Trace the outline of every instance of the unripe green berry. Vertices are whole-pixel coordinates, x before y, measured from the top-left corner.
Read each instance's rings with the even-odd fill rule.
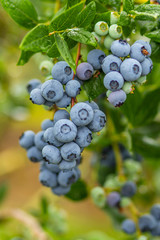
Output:
[[[124,162],[124,166],[125,170],[128,175],[139,174],[142,172],[142,167],[140,163],[135,161],[131,159],[129,159]]]
[[[101,37],[97,34],[94,32],[92,32],[92,33],[96,39],[99,44],[101,41]]]
[[[137,239],[140,240],[146,240],[149,239],[145,236],[141,236]]]
[[[105,182],[104,185],[105,188],[114,189],[116,189],[120,187],[121,183],[120,184],[119,180],[117,176],[110,175]]]
[[[105,37],[104,41],[104,45],[106,49],[110,50],[112,44],[114,40],[113,37],[112,39],[109,35]]]
[[[42,74],[42,75],[46,76],[50,75],[53,67],[53,63],[50,61],[46,61],[48,60],[44,61],[40,64],[40,70]]]
[[[96,206],[101,207],[99,208],[103,208],[105,206],[106,200],[105,192],[104,192],[103,188],[99,187],[96,187],[92,189],[91,194],[92,199]]]
[[[109,96],[112,92],[113,91],[109,90],[106,92],[106,96],[109,97]]]
[[[121,199],[120,206],[123,208],[128,207],[131,203],[131,199],[126,197],[122,197]]]
[[[113,39],[117,39],[121,37],[122,35],[122,27],[117,25],[118,24],[114,24],[112,25],[111,25],[109,29],[109,33],[110,37],[115,38]]]
[[[117,23],[119,18],[119,14],[116,12],[111,12],[110,19],[110,25],[116,24]]]
[[[125,82],[125,84],[123,86],[122,90],[127,94],[129,94],[132,90],[132,83],[130,82]]]
[[[141,84],[145,83],[146,81],[146,76],[141,76],[138,80],[137,78],[137,82]]]
[[[94,30],[96,33],[97,34],[101,36],[104,36],[108,34],[109,28],[107,23],[103,21],[100,21],[96,23],[94,29]]]

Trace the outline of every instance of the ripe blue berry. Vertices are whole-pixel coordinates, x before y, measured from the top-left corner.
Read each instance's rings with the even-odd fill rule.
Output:
[[[137,60],[129,58],[127,59],[125,59],[122,63],[120,67],[120,72],[125,80],[128,81],[133,81],[137,80],[141,75],[142,71],[142,69],[141,65]]]
[[[113,92],[109,95],[108,100],[109,102],[116,107],[120,107],[126,100],[127,97],[125,92],[122,90],[120,90],[118,91]]]
[[[75,166],[76,168],[76,161],[74,160],[70,162],[63,160],[62,160],[59,165],[60,170],[64,170],[62,171],[68,170],[72,170]]]
[[[58,101],[56,103],[57,107],[62,108],[67,108],[71,103],[71,97],[70,97],[65,93],[64,93],[62,98]]]
[[[89,102],[90,101],[85,101],[85,103],[89,105],[89,107],[90,105],[93,110],[99,109],[99,108],[98,104],[93,101]]]
[[[123,221],[122,225],[122,229],[125,233],[130,234],[132,234],[136,232],[136,227],[135,223],[131,220],[129,219],[125,219],[127,220]]]
[[[73,71],[68,64],[64,61],[59,61],[61,62],[58,62],[54,65],[52,69],[52,73],[53,79],[55,79],[62,83],[62,84],[66,84],[67,82],[73,78]]]
[[[160,221],[160,204],[155,204],[151,209],[151,215],[158,221]]]
[[[122,63],[121,59],[113,55],[108,55],[103,61],[102,65],[102,69],[105,74],[109,73],[111,71],[115,71],[119,72],[121,63]]]
[[[72,121],[78,126],[84,126],[89,124],[93,119],[93,109],[86,103],[80,102],[73,106],[70,112],[70,116]]]
[[[46,145],[48,146],[45,146],[42,150],[43,159],[47,162],[49,163],[58,164],[61,160],[62,159],[61,156],[59,149],[54,146],[50,145]]]
[[[81,83],[80,85],[79,81],[75,80],[70,80],[66,85],[66,86],[65,90],[68,96],[71,97],[76,97],[79,93],[80,95],[81,87]]]
[[[45,99],[43,97],[41,93],[41,90],[37,88],[33,89],[30,93],[30,100],[31,100],[33,104],[42,105],[45,103]]]
[[[109,34],[111,38],[116,39],[121,37],[122,35],[122,27],[117,25],[118,24],[114,24],[110,26],[109,30]]]
[[[26,87],[29,94],[33,89],[34,89],[41,85],[41,81],[38,79],[33,79],[29,81]]]
[[[70,186],[66,187],[58,186],[54,188],[51,188],[52,192],[56,195],[61,196],[61,195],[65,195],[70,191],[71,187]]]
[[[70,119],[70,114],[65,110],[61,110],[63,109],[56,111],[54,115],[54,123],[60,120],[61,119]]]
[[[147,75],[152,71],[153,67],[153,63],[151,59],[149,58],[145,58],[145,59],[142,63],[141,61],[142,70],[142,74],[140,75],[145,76]]]
[[[134,196],[137,190],[136,184],[134,182],[130,181],[127,182],[123,185],[121,189],[121,193],[123,197],[130,197]]]
[[[71,170],[67,171],[60,171],[60,173],[58,175],[58,182],[61,186],[65,187],[69,186],[75,182],[77,181],[77,173],[75,171]]]
[[[59,147],[63,145],[63,143],[57,140],[54,135],[54,128],[52,127],[48,128],[47,128],[44,133],[44,136],[43,136],[46,143],[53,145],[57,147]]]
[[[45,163],[45,167],[49,170],[54,173],[59,173],[60,171],[59,165],[58,164],[54,164],[46,162],[43,163]]]
[[[81,148],[89,146],[92,140],[92,132],[86,127],[79,127],[78,129],[77,136],[75,140],[75,141]]]
[[[53,173],[46,169],[46,170],[41,171],[39,175],[39,180],[41,183],[43,185],[47,187],[52,187],[50,188],[55,187],[57,186],[57,177],[55,173]]]
[[[76,73],[79,79],[82,80],[88,80],[92,77],[94,70],[91,64],[87,63],[88,62],[84,62],[80,64],[79,64],[77,68]]]
[[[71,161],[75,160],[79,157],[80,157],[81,152],[80,148],[76,143],[72,142],[68,143],[67,143],[62,146],[60,150],[62,158],[67,161]]]
[[[113,37],[112,39],[109,35],[105,37],[104,42],[104,47],[109,50],[111,49],[111,46],[114,40]]]
[[[147,57],[150,56],[152,51],[151,46],[147,41],[142,40],[138,40],[134,43],[139,43],[143,45],[147,51],[148,53]]]
[[[52,125],[54,125],[52,120],[48,119],[45,119],[42,123],[41,125],[41,129],[44,131],[49,128],[52,127],[54,126]]]
[[[41,87],[41,93],[44,98],[48,101],[53,102],[55,102],[61,99],[62,99],[63,95],[63,87],[61,83],[56,80],[49,80],[45,82],[44,82]]]
[[[54,103],[55,102],[51,102],[46,100],[45,101],[44,105],[48,107],[49,109],[53,107]]]
[[[151,231],[156,227],[157,223],[155,219],[152,215],[148,214],[146,214],[139,218],[139,220],[138,224],[141,231],[142,232],[149,232]]]
[[[116,91],[122,88],[124,84],[124,80],[122,76],[119,72],[111,71],[113,72],[109,72],[105,77],[103,83],[104,81],[104,86],[108,89],[112,91]]]
[[[34,143],[35,141],[35,146],[40,150],[44,149],[42,148],[45,147],[47,144],[44,140],[43,134],[44,136],[44,131],[41,131],[39,132],[35,135]]]
[[[66,143],[69,142],[73,141],[76,137],[77,133],[77,128],[73,122],[67,119],[62,119],[58,121],[57,121],[54,126],[54,135],[55,137],[58,141]]]
[[[111,52],[115,55],[119,57],[125,57],[129,55],[130,51],[130,46],[127,42],[126,40],[120,40],[122,39],[118,40],[117,40],[112,43],[111,48]]]
[[[27,157],[33,162],[39,162],[43,160],[43,157],[41,152],[38,148],[37,150],[37,147],[33,146],[34,147],[29,148],[27,152]]]
[[[110,207],[118,207],[120,203],[121,197],[119,193],[117,192],[113,192],[109,194],[107,198],[107,202]]]
[[[91,64],[92,65],[94,69],[99,70],[97,69],[101,69],[101,67],[103,60],[106,56],[104,52],[98,49],[95,49],[91,51],[88,53],[87,60],[87,62]]]
[[[20,136],[19,141],[20,146],[26,149],[28,149],[33,146],[34,146],[34,142],[35,134],[33,131],[29,130],[27,131],[26,131]]]
[[[100,36],[104,36],[108,34],[108,24],[107,23],[103,21],[100,21],[96,23],[94,29],[95,33],[99,35]]]
[[[160,236],[160,222],[158,222],[156,227],[151,231],[152,236]]]
[[[134,59],[135,59],[140,62],[144,61],[145,58],[148,54],[148,52],[144,46],[145,45],[143,45],[139,43],[135,43],[131,46],[130,57]]]
[[[106,122],[106,117],[104,113],[102,111],[98,110],[94,110],[94,115],[93,119],[87,127],[93,132],[97,132],[101,131],[104,127]]]

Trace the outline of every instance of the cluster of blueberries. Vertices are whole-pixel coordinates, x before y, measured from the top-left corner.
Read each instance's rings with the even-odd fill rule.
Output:
[[[29,159],[33,162],[40,162],[41,165],[40,170],[39,181],[45,186],[50,187],[55,194],[59,195],[63,195],[67,194],[70,190],[72,184],[78,180],[80,176],[80,172],[77,167],[81,162],[81,154],[84,148],[88,146],[92,140],[92,132],[97,132],[101,131],[104,127],[106,122],[106,118],[105,114],[101,111],[96,103],[92,102],[81,102],[74,105],[71,109],[70,113],[63,109],[57,110],[54,115],[54,119],[52,120],[47,119],[43,121],[41,126],[42,130],[36,134],[32,131],[28,131],[24,132],[20,138],[19,142],[21,146],[27,150],[27,155]]]
[[[149,233],[153,236],[160,236],[160,204],[154,204],[150,211],[150,214],[146,214],[141,216],[138,221],[138,227],[142,233]],[[134,234],[136,231],[136,225],[134,221],[130,219],[126,219],[122,224],[122,229],[125,233],[130,234]]]

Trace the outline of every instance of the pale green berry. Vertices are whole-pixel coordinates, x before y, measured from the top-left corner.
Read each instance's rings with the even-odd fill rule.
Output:
[[[50,75],[53,67],[53,63],[50,61],[46,61],[48,60],[44,61],[40,64],[40,70],[42,74],[42,75],[46,76]]]
[[[126,197],[122,197],[121,200],[120,204],[122,208],[128,207],[131,203],[131,199]]]
[[[103,208],[105,206],[106,200],[106,196],[104,191],[103,188],[99,187],[96,187],[92,189],[91,194],[92,199],[96,206],[99,206],[97,207]]]
[[[53,80],[53,79],[52,75],[50,75],[46,77],[45,80],[45,81],[52,80]]]
[[[104,36],[108,34],[109,28],[107,23],[103,21],[100,21],[96,23],[94,29],[94,30],[96,33],[97,34],[101,36]]]
[[[109,96],[112,92],[113,91],[109,90],[106,92],[106,96],[109,97]]]
[[[132,90],[132,83],[130,82],[125,82],[122,89],[126,94],[129,94]]]
[[[116,24],[117,23],[119,18],[119,14],[116,12],[111,12],[110,19],[110,25]]]
[[[113,39],[117,39],[121,37],[122,35],[122,27],[117,25],[118,24],[114,24],[112,25],[111,25],[109,29],[109,33],[110,37],[115,38]]]
[[[99,44],[101,41],[101,37],[97,34],[94,32],[92,32],[92,33],[96,39]]]
[[[110,175],[105,182],[104,185],[105,188],[114,189],[116,189],[120,187],[121,186],[121,182],[120,184],[119,180],[117,176]]]
[[[141,76],[138,80],[137,78],[137,82],[141,84],[145,83],[146,81],[146,76]]]
[[[131,159],[129,159],[125,161],[124,164],[125,171],[128,175],[139,174],[142,172],[142,167],[140,163],[135,161]]]
[[[148,239],[147,236],[141,236],[137,239],[140,240],[147,240]]]
[[[104,45],[106,49],[110,50],[112,44],[114,40],[113,37],[112,39],[109,35],[105,37],[104,41]]]

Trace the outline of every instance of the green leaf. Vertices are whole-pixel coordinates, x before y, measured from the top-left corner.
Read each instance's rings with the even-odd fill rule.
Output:
[[[106,88],[104,87],[103,80],[104,76],[105,75],[101,74],[97,77],[93,77],[89,80],[84,82],[83,87],[86,92],[88,96],[89,100],[92,100],[96,98],[103,93],[106,92]]]
[[[152,122],[144,126],[139,127],[134,129],[132,132],[136,134],[140,134],[144,136],[149,136],[147,137],[155,138],[159,137],[160,133],[160,122],[152,121]]]
[[[22,49],[21,54],[21,55],[18,61],[17,65],[20,66],[21,66],[28,62],[29,60],[35,53],[30,51],[23,51]]]
[[[127,13],[128,12],[122,11],[120,15],[120,17],[118,21],[118,25],[122,26],[126,26],[130,25],[130,21],[131,22],[130,18]]]
[[[109,25],[110,23],[110,17],[111,13],[109,10],[108,12],[102,13],[97,13],[94,20],[94,24],[95,24],[99,21],[104,21],[108,23]]]
[[[123,10],[127,12],[128,13],[132,10],[134,9],[134,1],[132,0],[123,0]]]
[[[160,43],[160,29],[156,30],[146,34],[144,35],[147,36],[149,38],[150,38],[155,41]]]
[[[158,14],[146,13],[145,12],[131,11],[130,13],[135,16],[135,20],[150,21],[156,21],[158,17]]]
[[[44,197],[42,197],[40,202],[41,210],[42,214],[46,215],[48,212],[48,202],[46,198]]]
[[[69,8],[81,2],[81,0],[67,0],[67,8]]]
[[[89,3],[84,10],[81,11],[78,15],[76,21],[76,26],[78,27],[82,27],[84,28],[89,26],[94,19],[96,12],[96,5],[94,1],[93,1]]]
[[[95,47],[97,46],[97,42],[95,38],[92,33],[89,32],[83,29],[75,28],[77,29],[73,29],[67,33],[67,36],[75,41],[88,45],[94,46]]]
[[[113,9],[118,11],[119,13],[121,5],[121,0],[105,0],[107,6],[109,6]],[[103,0],[100,1],[105,2]]]
[[[2,5],[4,8],[12,18],[15,22],[24,27],[30,29],[36,26],[38,22],[38,18],[37,13],[34,7],[30,1],[28,0],[1,0],[2,4]]]
[[[76,72],[76,65],[73,59],[71,54],[67,43],[64,38],[61,34],[56,33],[54,36],[55,36],[55,41],[58,49],[61,55],[66,62],[67,62],[74,72]]]
[[[156,14],[160,15],[160,5],[150,4],[143,4],[139,5],[136,9],[135,7],[135,11],[139,12],[143,12],[152,14]]]
[[[69,193],[65,195],[66,197],[74,201],[79,201],[83,200],[88,197],[88,193],[87,186],[85,182],[83,180],[79,179],[76,183],[72,184],[71,189]]]
[[[2,204],[2,203],[5,199],[8,192],[8,187],[6,183],[4,183],[0,185],[0,204]]]
[[[104,0],[101,4],[99,0],[95,0],[94,1],[96,5],[96,11],[100,13],[107,12],[108,10],[105,3],[104,4]],[[87,4],[93,1],[93,0],[87,0],[86,3]]]
[[[48,50],[52,45],[54,41],[54,36],[49,36],[49,30],[48,26],[44,25],[38,25],[29,32],[27,34],[22,41],[20,45],[20,48],[25,51],[40,52],[44,52],[48,51]]]
[[[49,27],[50,31],[50,32],[55,31],[61,30],[65,30],[69,28],[75,23],[77,16],[81,10],[82,10],[84,5],[84,1],[80,2],[80,3],[75,5],[59,15],[52,20]]]

